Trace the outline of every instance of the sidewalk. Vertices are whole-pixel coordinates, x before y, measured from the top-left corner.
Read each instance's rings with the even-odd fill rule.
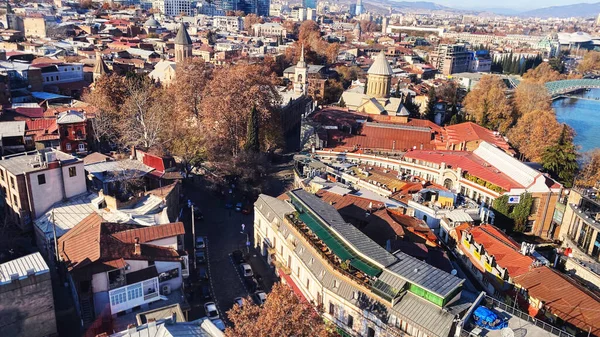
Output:
[[[268,266],[264,258],[260,254],[260,253],[253,248],[250,248],[250,254],[247,258],[248,262],[251,266],[257,279],[259,274],[261,276],[260,285],[265,292],[269,293],[275,283],[280,281],[279,277],[275,273],[275,268]]]

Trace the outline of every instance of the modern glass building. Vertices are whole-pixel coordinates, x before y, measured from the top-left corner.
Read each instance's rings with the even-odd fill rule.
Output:
[[[316,9],[317,1],[315,0],[303,0],[303,7],[307,8],[311,8]]]

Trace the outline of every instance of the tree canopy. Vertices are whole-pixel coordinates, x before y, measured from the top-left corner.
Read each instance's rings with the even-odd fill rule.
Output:
[[[514,116],[512,107],[506,95],[506,86],[500,77],[495,75],[484,75],[474,89],[467,94],[464,101],[464,105],[465,109],[468,113],[478,124],[503,133],[507,132],[514,121]]]
[[[261,306],[257,306],[249,298],[242,308],[236,306],[227,313],[229,320],[233,323],[233,327],[228,328],[225,332],[225,337],[260,337],[283,336],[308,337],[333,337],[337,335],[329,325],[325,324],[318,312],[308,303],[300,300],[286,284],[278,283],[273,286],[272,292],[267,295],[266,302]]]

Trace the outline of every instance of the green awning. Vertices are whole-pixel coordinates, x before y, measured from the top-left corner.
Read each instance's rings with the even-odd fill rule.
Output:
[[[310,215],[305,212],[299,215],[300,218],[311,230],[333,253],[343,261],[349,260],[352,266],[370,276],[374,277],[380,274],[382,270],[379,268],[361,259],[344,243],[331,231]]]
[[[381,269],[366,262],[357,258],[354,259],[349,263],[355,268],[362,271],[366,274],[373,277],[378,276],[382,271]]]

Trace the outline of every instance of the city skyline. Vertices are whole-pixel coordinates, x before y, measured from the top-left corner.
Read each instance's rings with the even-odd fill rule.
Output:
[[[436,0],[430,2],[449,7],[459,9],[469,9],[476,10],[500,8],[505,9],[512,9],[516,11],[523,11],[549,7],[556,6],[572,5],[575,4],[586,3],[591,4],[600,2],[596,0],[574,0],[570,1],[566,0],[551,0],[547,1],[537,0],[525,2],[514,0],[503,1],[501,3],[489,1],[468,0],[464,1],[450,0]],[[391,0],[388,2],[401,2]],[[419,2],[417,1],[405,1],[408,2]]]

